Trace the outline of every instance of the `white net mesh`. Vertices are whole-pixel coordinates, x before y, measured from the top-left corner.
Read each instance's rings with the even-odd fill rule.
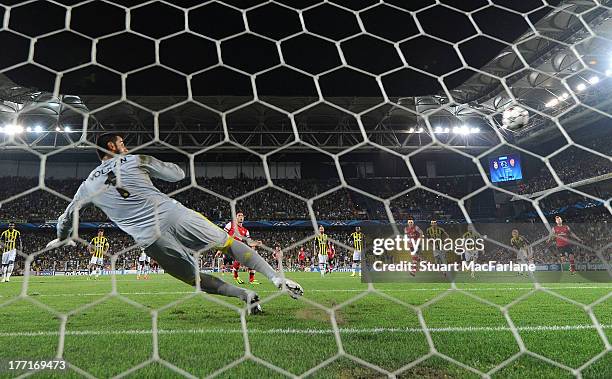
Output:
[[[126,2],[87,1],[83,2],[31,1],[2,4],[3,21],[0,38],[12,53],[0,58],[0,73],[24,80],[16,84],[5,79],[2,113],[7,115],[1,148],[38,158],[39,179],[28,191],[8,192],[0,204],[8,213],[47,200],[45,193],[68,202],[73,191],[54,183],[46,164],[65,154],[91,150],[96,132],[113,128],[115,112],[138,121],[130,125],[134,150],[180,153],[191,177],[186,186],[166,189],[179,200],[193,191],[217,211],[222,220],[257,201],[281,213],[288,206],[297,218],[310,220],[313,228],[282,250],[289,251],[313,240],[321,218],[337,210],[341,219],[345,200],[359,195],[376,210],[375,215],[392,223],[404,218],[397,208],[410,208],[408,203],[434,201],[457,208],[461,219],[471,223],[478,209],[473,199],[486,191],[509,195],[535,213],[531,217],[548,225],[547,211],[540,206],[556,193],[568,193],[601,203],[610,214],[610,199],[584,185],[610,179],[609,143],[585,145],[579,123],[610,122],[608,97],[612,68],[600,54],[612,47],[608,1],[519,2],[501,1],[367,1],[357,2],[325,1],[227,1],[194,4],[151,1],[132,6]],[[401,376],[434,356],[482,377],[492,376],[526,355],[578,376],[612,350],[604,327],[593,311],[610,298],[610,292],[588,303],[579,302],[535,282],[530,290],[504,306],[477,295],[478,291],[453,284],[418,306],[389,295],[383,286],[373,285],[329,308],[305,297],[299,300],[328,316],[338,352],[299,374],[254,355],[249,342],[258,332],[250,332],[245,309],[208,295],[205,299],[235,310],[240,316],[239,333],[244,342],[244,353],[208,376],[222,375],[247,360],[289,377],[315,375],[344,358],[372,370],[374,375]],[[426,324],[424,313],[442,299],[457,294],[498,311],[519,350],[492,368],[483,371],[443,353],[431,334],[445,329]],[[429,351],[391,371],[348,352],[338,311],[372,295],[416,315],[417,331],[425,337]],[[585,311],[602,341],[603,349],[579,367],[571,367],[528,349],[521,334],[530,327],[516,327],[509,310],[542,292]],[[56,358],[65,358],[66,339],[80,337],[66,332],[67,321],[109,300],[126,303],[151,319],[151,357],[117,375],[128,376],[156,362],[185,377],[195,376],[159,354],[158,314],[203,294],[196,291],[169,304],[152,309],[119,292],[115,272],[107,295],[72,309],[57,310],[32,296],[30,268],[38,253],[19,253],[25,261],[24,279],[20,294],[1,304],[4,308],[23,300],[56,316],[59,322]],[[254,171],[260,170],[265,179],[246,184],[237,192],[199,178],[197,166],[212,154],[233,154],[229,148],[251,153]],[[488,157],[507,148],[541,162],[543,181],[538,188],[511,190],[492,184],[487,171]],[[429,152],[442,151],[472,167],[466,170],[479,184],[464,193],[425,179],[414,163]],[[277,158],[295,149],[313,152],[335,179],[314,189],[283,182]],[[351,180],[346,164],[358,159],[359,154],[377,152],[406,172],[403,183],[385,191]],[[171,131],[159,127],[174,111],[208,121],[204,134],[181,135],[187,127],[178,122]],[[515,132],[501,127],[503,111],[512,104],[529,111],[529,125]],[[45,112],[73,117],[82,128],[69,131],[67,122],[56,124],[57,130],[38,130],[35,120]],[[601,169],[578,174],[558,162],[578,157]],[[92,86],[105,93],[85,106],[75,97]],[[560,137],[564,142],[545,151],[533,142],[548,135]],[[158,82],[173,101],[147,95]],[[438,60],[424,61],[417,56],[424,49],[438,52]],[[94,376],[68,359],[69,366],[77,375]],[[112,266],[135,246],[126,248],[112,255]],[[610,245],[593,252],[604,263]],[[394,119],[408,123],[401,131],[389,126]],[[46,84],[49,94],[28,87]],[[477,54],[485,47],[497,55]],[[265,298],[264,305],[275,302],[276,295]],[[463,332],[460,327],[448,326],[449,332]],[[190,49],[193,57],[185,60],[184,49]],[[283,85],[301,88],[294,93]],[[344,240],[335,243],[350,250]],[[57,204],[59,214],[66,204]],[[166,19],[162,25],[150,21]],[[97,11],[105,18],[95,20]]]

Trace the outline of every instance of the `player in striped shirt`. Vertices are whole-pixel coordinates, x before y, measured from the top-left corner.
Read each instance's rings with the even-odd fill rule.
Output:
[[[2,277],[1,282],[9,282],[13,270],[16,257],[17,247],[18,242],[20,252],[23,249],[20,231],[15,229],[15,224],[11,222],[8,229],[3,232],[0,236],[0,243],[3,251],[2,258]]]
[[[426,228],[425,234],[428,239],[432,239],[436,240],[434,246],[432,253],[436,263],[443,264],[447,263],[446,256],[446,252],[441,249],[443,240],[449,238],[450,238],[447,232],[441,227],[437,224],[437,220],[430,220],[430,227]],[[440,240],[440,244],[438,246],[438,240]]]
[[[470,240],[475,241],[479,236],[472,224],[468,224],[468,229],[462,236],[462,240]],[[474,249],[466,250],[464,254],[464,260],[468,262],[472,261],[476,262],[479,255],[479,251]],[[475,273],[473,269],[470,274],[471,278],[475,278]],[[473,241],[470,245],[474,245]]]
[[[322,278],[325,274],[327,265],[328,254],[327,256],[328,242],[328,236],[324,232],[324,228],[321,224],[319,227],[319,234],[315,237],[314,242],[314,253],[318,256],[320,273]]]
[[[363,252],[364,244],[364,236],[358,225],[355,229],[355,232],[351,233],[349,241],[352,243],[354,249],[353,254],[352,272],[351,277],[354,277],[356,274],[356,272],[359,272],[359,277],[361,277],[361,256]]]
[[[533,251],[529,245],[529,241],[523,236],[519,233],[518,229],[512,229],[512,236],[510,241],[511,247],[517,250],[517,260],[522,263],[533,263]],[[519,271],[517,275],[522,275],[523,273]]]
[[[95,274],[95,280],[99,277],[102,271],[104,264],[104,256],[109,248],[109,244],[108,240],[104,235],[103,229],[98,229],[97,236],[93,238],[88,246],[88,249],[91,254],[90,262],[88,267],[89,271],[88,280]]]

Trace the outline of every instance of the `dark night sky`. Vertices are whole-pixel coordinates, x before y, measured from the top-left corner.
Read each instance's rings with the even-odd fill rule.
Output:
[[[131,10],[131,29],[160,41],[161,62],[187,75],[219,63],[214,41],[245,31],[245,26],[240,12],[217,2],[189,10],[187,22],[192,31],[208,36],[209,40],[185,32],[168,40],[164,37],[182,30],[185,24],[184,13],[160,2]],[[156,62],[154,41],[126,32],[107,38],[102,37],[125,29],[125,10],[96,1],[72,9],[71,29],[98,40],[97,61],[120,72],[127,72]],[[390,44],[361,33],[355,14],[329,4],[322,4],[303,13],[308,31],[336,41],[353,36],[340,44],[348,64],[378,75],[403,65],[397,50]],[[311,35],[301,34],[281,42],[282,53],[288,64],[311,74],[319,74],[340,65],[340,57],[333,43]],[[33,60],[58,71],[90,62],[92,40],[65,31],[37,40]],[[221,42],[221,54],[224,64],[252,74],[281,62],[275,44],[252,34],[246,34]],[[462,65],[451,45],[423,35],[401,43],[400,50],[408,64],[439,76]],[[66,9],[44,1],[38,1],[25,6],[13,7],[19,1],[0,1],[12,6],[9,29],[33,37],[63,28]],[[386,5],[379,5],[360,14],[364,27],[368,32],[392,41],[400,41],[419,34],[416,24],[410,14]],[[477,34],[466,14],[438,5],[417,14],[418,20],[427,34],[455,43]],[[297,12],[273,3],[247,12],[250,29],[277,41],[302,31]],[[118,94],[121,88],[118,75],[98,66],[91,65],[63,75],[60,92],[80,95],[95,94]],[[154,67],[129,75],[127,86],[130,95],[186,95],[187,88],[184,76],[159,67]],[[251,95],[249,76],[221,67],[194,76],[191,82],[194,96]],[[261,95],[288,96],[316,96],[313,78],[287,68],[279,68],[257,77],[257,88]],[[380,96],[380,91],[373,78],[346,67],[320,76],[320,83],[324,96]],[[522,17],[497,7],[488,7],[472,14],[481,31],[511,43],[529,27]],[[390,96],[427,95],[441,90],[435,79],[406,68],[383,77],[383,85]],[[459,45],[460,52],[471,66],[480,67],[497,55],[505,45],[481,36]],[[0,37],[3,52],[0,56],[0,69],[28,59],[29,39],[3,30]],[[27,65],[4,73],[18,84],[45,90],[53,89],[54,74],[39,67]],[[496,4],[528,13],[543,4],[538,0],[492,0]],[[444,0],[442,2],[469,12],[487,4],[485,0]],[[411,11],[431,5],[433,0],[390,0],[386,2]],[[445,80],[450,89],[465,81],[471,72],[463,71]],[[332,1],[357,11],[377,1]],[[257,0],[226,0],[227,4],[244,9],[265,2]],[[314,0],[280,0],[297,9],[317,4]],[[528,16],[534,23],[552,9],[546,7]],[[199,5],[199,1],[173,1],[184,7]],[[115,1],[122,6],[135,6],[145,1]],[[71,5],[79,2],[60,0],[62,4]]]

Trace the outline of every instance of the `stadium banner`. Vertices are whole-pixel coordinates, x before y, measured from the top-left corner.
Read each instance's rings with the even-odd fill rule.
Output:
[[[55,271],[54,275],[57,276],[84,276],[89,275],[89,271],[87,270],[72,270],[68,271]]]
[[[245,221],[244,226],[248,228],[262,229],[285,228],[291,228],[312,229],[312,221],[308,220],[257,220],[253,221]],[[369,226],[389,225],[388,220],[320,220],[317,222],[325,227],[337,228],[350,228],[358,226],[362,227]],[[24,221],[23,223],[17,223],[20,229],[28,230],[32,231],[37,230],[43,230],[56,231],[57,220],[47,220],[43,223],[33,223]],[[81,222],[78,229],[119,229],[113,222]],[[8,220],[0,220],[0,228],[8,227]],[[212,221],[218,226],[223,227],[227,221]],[[422,222],[429,221],[416,216],[416,220]],[[460,223],[453,221],[447,221],[446,223]],[[439,224],[445,224],[443,220]]]
[[[549,283],[564,282],[570,275],[573,282],[612,282],[612,268],[609,251],[604,248],[612,241],[612,233],[607,223],[574,223],[567,225],[560,220],[557,224],[546,225],[541,223],[487,223],[438,225],[434,219],[427,224],[413,220],[407,224],[393,224],[363,227],[362,270],[362,282],[382,282],[515,282],[519,281]]]
[[[55,275],[55,271],[53,270],[40,270],[36,271],[31,271],[30,274],[36,276],[53,276]]]
[[[33,272],[34,275],[47,276],[84,276],[89,275],[89,271],[80,269],[81,270],[57,271],[50,271],[51,273],[44,271],[39,272],[41,273]],[[122,270],[108,270],[104,269],[101,274],[104,275],[113,275],[111,274],[120,275],[134,275],[138,274],[138,271],[134,269]],[[155,272],[149,272],[149,274],[163,274],[164,270],[161,269]]]

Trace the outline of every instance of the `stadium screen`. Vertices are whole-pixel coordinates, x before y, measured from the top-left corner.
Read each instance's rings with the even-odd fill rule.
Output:
[[[522,179],[522,172],[520,158],[518,155],[512,154],[494,157],[490,159],[489,164],[490,178],[493,183],[512,181]]]

